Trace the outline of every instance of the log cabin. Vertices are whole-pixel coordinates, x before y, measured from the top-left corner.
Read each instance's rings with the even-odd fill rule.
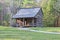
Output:
[[[11,18],[16,19],[16,23],[18,23],[20,27],[39,27],[43,26],[42,21],[43,15],[42,8],[22,8],[14,15],[13,16],[13,17]]]

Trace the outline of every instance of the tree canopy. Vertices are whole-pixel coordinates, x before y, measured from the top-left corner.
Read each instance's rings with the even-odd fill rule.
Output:
[[[7,18],[10,19],[7,17],[9,13],[9,15],[12,14],[10,15],[16,14],[17,11],[21,8],[28,8],[37,7],[41,7],[43,11],[43,16],[44,14],[43,18],[43,22],[44,26],[54,26],[55,21],[57,18],[60,12],[60,0],[11,0],[7,1],[9,0],[4,0],[2,4],[2,1],[1,4],[7,6],[5,7],[9,9],[6,9],[10,11],[7,11],[6,15],[7,13],[7,16],[3,18]],[[0,12],[1,14],[1,10],[2,10],[0,6]],[[11,20],[11,15],[10,18]],[[6,19],[5,21],[7,21]]]

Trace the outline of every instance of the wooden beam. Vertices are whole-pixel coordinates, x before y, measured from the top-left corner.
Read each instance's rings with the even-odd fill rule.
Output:
[[[32,25],[33,23],[32,28],[34,25],[34,18],[32,18]]]
[[[25,27],[26,25],[26,20],[25,22]]]
[[[23,17],[23,27],[25,24],[25,19]]]

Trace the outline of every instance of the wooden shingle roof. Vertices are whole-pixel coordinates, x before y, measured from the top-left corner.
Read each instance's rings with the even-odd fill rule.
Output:
[[[11,18],[27,18],[34,17],[39,11],[40,10],[42,9],[40,8],[22,8]]]

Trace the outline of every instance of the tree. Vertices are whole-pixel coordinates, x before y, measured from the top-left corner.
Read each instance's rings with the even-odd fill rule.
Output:
[[[56,26],[60,26],[60,0],[55,0],[55,4],[53,6],[54,10],[58,13],[55,13],[57,17],[56,18]]]
[[[35,0],[23,0],[22,5],[22,7],[27,8],[38,6],[37,5]]]
[[[54,3],[55,5],[55,0],[43,0],[41,6],[43,9],[44,16],[43,19],[44,26],[51,26],[49,27],[54,26],[54,22],[56,17],[54,13],[55,13],[55,11],[53,7]]]

